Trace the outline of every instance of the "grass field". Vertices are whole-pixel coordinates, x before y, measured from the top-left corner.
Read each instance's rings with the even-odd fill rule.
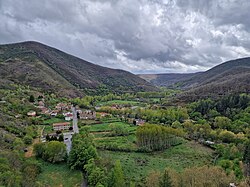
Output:
[[[82,173],[79,171],[74,170],[70,170],[66,164],[52,164],[42,161],[40,161],[42,166],[42,172],[38,177],[38,183],[37,181],[39,187],[45,187],[43,186],[50,187],[80,187],[83,179]]]
[[[163,171],[167,167],[171,168],[179,172],[185,168],[202,165],[207,165],[211,164],[213,156],[213,152],[212,150],[197,143],[193,142],[186,141],[186,142],[180,145],[170,148],[165,151],[161,152],[147,153],[125,152],[109,151],[99,151],[102,158],[107,159],[116,160],[120,160],[126,177],[129,180],[133,180],[137,182],[142,182],[148,174],[152,171]]]
[[[53,130],[52,125],[45,125],[45,127],[43,133],[45,135],[53,132]]]
[[[105,149],[112,148],[116,148],[122,150],[136,151],[137,150],[137,146],[135,142],[136,142],[136,138],[134,134],[130,134],[132,135],[125,136],[107,137],[97,137],[95,140],[95,141],[97,148],[107,148]]]
[[[122,125],[130,131],[130,135],[126,136],[121,136],[109,137],[110,131],[111,130],[110,123],[106,123],[94,125],[90,125],[90,130],[93,134],[95,138],[95,142],[97,147],[103,149],[99,151],[100,155],[102,158],[115,161],[116,160],[120,160],[122,164],[127,179],[133,180],[141,183],[150,172],[155,170],[162,171],[167,167],[180,171],[186,168],[195,166],[211,164],[214,151],[197,143],[184,140],[182,144],[170,148],[165,151],[161,152],[147,153],[143,153],[135,152],[137,149],[136,142],[136,138],[134,133],[137,127],[136,126],[132,126],[123,122],[114,122],[113,125]],[[117,151],[107,151],[110,150],[123,150],[123,152]]]
[[[186,168],[203,165],[211,165],[213,160],[213,150],[209,148],[203,146],[197,143],[192,141],[188,141],[181,138],[180,137],[182,144],[172,147],[164,151],[159,152],[147,153],[143,153],[137,152],[138,148],[136,144],[136,138],[135,133],[137,126],[130,125],[126,123],[122,122],[115,122],[111,123],[94,124],[89,125],[91,131],[94,136],[96,145],[99,151],[100,157],[106,160],[110,160],[113,162],[116,160],[120,160],[126,177],[128,181],[136,181],[136,183],[141,183],[141,187],[143,182],[143,181],[151,171],[163,171],[167,167],[175,170],[179,172]],[[111,125],[121,125],[128,129],[130,135],[124,136],[112,136],[111,129]]]
[[[137,127],[123,122],[113,122],[111,123],[106,123],[89,125],[90,129],[90,131],[94,136],[95,143],[97,147],[97,148],[102,149],[112,150],[135,151],[137,150],[137,147],[135,143],[136,142],[135,131]],[[113,126],[117,126],[115,125],[124,127],[124,129],[129,133],[124,136],[113,136],[112,127]]]
[[[109,123],[95,124],[89,125],[90,129],[90,132],[106,132],[111,131],[112,127],[111,129],[111,125],[122,125],[130,131],[136,131],[134,130],[138,127],[134,126],[133,126],[123,122],[111,122],[113,123]]]
[[[92,125],[99,123],[99,121],[93,120],[78,120],[78,126]]]
[[[43,124],[50,124],[62,122],[66,122],[65,121],[64,119],[53,117],[55,118],[51,118],[43,121]]]

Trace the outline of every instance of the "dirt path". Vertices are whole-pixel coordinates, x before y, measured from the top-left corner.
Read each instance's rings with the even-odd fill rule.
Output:
[[[33,143],[27,148],[28,150],[29,151],[25,152],[25,157],[28,158],[32,157],[34,155],[33,152],[34,145],[40,142],[40,139],[41,137],[45,126],[44,125],[42,129],[40,128],[39,127],[38,132],[39,136],[33,140]]]
[[[95,132],[91,132],[91,134],[107,134],[111,132],[109,131],[99,131]]]
[[[39,138],[35,138],[37,139],[34,139],[32,145],[31,144],[28,148],[28,150],[25,154],[25,157],[28,158],[33,156],[33,146],[38,143],[39,143]]]

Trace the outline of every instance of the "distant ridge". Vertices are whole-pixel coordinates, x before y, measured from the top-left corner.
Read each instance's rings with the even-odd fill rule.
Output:
[[[171,88],[176,88],[179,86],[175,84],[178,83],[179,83],[188,79],[196,75],[200,74],[200,72],[198,73],[175,73],[151,74],[139,74],[139,78],[140,77],[153,84],[157,86],[159,86]]]
[[[115,92],[153,91],[159,90],[150,83],[127,71],[108,68],[93,64],[89,62],[63,52],[59,50],[34,41],[28,41],[28,42],[0,45],[0,86],[11,82],[30,86],[40,88],[45,91],[53,92],[63,96],[75,97],[83,95],[83,93],[91,93],[108,91]]]
[[[146,75],[140,75],[140,77],[158,86],[161,85],[170,88],[178,88],[186,91],[180,96],[186,100],[194,100],[199,98],[216,97],[221,95],[225,95],[237,93],[250,93],[250,57],[232,60],[223,63],[210,69],[210,70],[204,72],[192,74],[172,74]]]

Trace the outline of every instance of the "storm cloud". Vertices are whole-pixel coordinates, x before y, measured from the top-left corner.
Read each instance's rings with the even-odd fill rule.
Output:
[[[32,40],[40,42],[57,48],[99,65],[119,69],[123,69],[135,73],[193,72],[206,70],[227,60],[232,59],[250,56],[250,1],[245,0],[137,0],[44,0],[0,0],[0,44],[11,43]]]

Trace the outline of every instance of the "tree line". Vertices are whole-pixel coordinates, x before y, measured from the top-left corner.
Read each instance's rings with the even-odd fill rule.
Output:
[[[137,144],[142,150],[152,151],[156,151],[163,150],[170,147],[170,146],[175,145],[178,141],[177,136],[183,136],[184,132],[183,131],[178,129],[174,129],[170,127],[168,127],[157,125],[147,124],[145,125],[137,128],[136,134]]]

